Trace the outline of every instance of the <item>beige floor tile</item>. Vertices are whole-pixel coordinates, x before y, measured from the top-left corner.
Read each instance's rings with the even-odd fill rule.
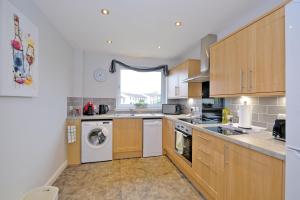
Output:
[[[201,196],[190,183],[172,163],[166,157],[162,156],[160,157],[117,160],[113,161],[79,165],[79,166],[68,167],[61,175],[54,184],[56,186],[60,188],[59,197],[60,200],[142,200],[183,200],[187,199],[192,200],[202,200]]]

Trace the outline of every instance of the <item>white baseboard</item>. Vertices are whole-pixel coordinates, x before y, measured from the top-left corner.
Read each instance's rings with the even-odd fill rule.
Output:
[[[45,186],[51,186],[56,180],[59,176],[66,168],[68,164],[68,162],[69,161],[65,160],[54,173],[49,179],[46,183]]]

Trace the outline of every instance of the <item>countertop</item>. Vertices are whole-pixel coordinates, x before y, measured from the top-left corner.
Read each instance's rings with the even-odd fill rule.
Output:
[[[195,125],[185,122],[177,120],[180,118],[189,118],[189,115],[166,115],[160,113],[156,114],[136,114],[133,116],[129,114],[108,114],[89,116],[72,117],[68,117],[68,119],[89,120],[105,119],[126,118],[141,118],[145,119],[150,118],[161,118],[166,117],[166,118],[176,122],[180,122],[192,128],[220,138],[226,141],[251,149],[269,156],[274,157],[281,160],[285,160],[286,153],[285,142],[279,141],[274,139],[271,132],[265,131],[258,131],[260,132],[251,131],[247,134],[235,135],[228,136],[224,135],[205,129],[205,127],[212,126],[217,126],[220,124],[211,124]]]

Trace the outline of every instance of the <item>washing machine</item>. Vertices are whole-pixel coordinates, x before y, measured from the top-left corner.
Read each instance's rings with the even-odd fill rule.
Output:
[[[86,163],[112,160],[112,123],[114,123],[110,120],[104,120],[102,121],[83,121],[81,125],[82,126],[81,145],[81,163]]]

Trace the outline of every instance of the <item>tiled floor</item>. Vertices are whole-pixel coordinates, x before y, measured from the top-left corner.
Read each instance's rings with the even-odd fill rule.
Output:
[[[202,200],[201,196],[184,176],[176,168],[166,157],[159,157],[136,159],[114,160],[116,161],[79,165],[81,166],[68,167],[57,180],[54,185],[60,188],[59,196],[59,200],[143,200]]]

